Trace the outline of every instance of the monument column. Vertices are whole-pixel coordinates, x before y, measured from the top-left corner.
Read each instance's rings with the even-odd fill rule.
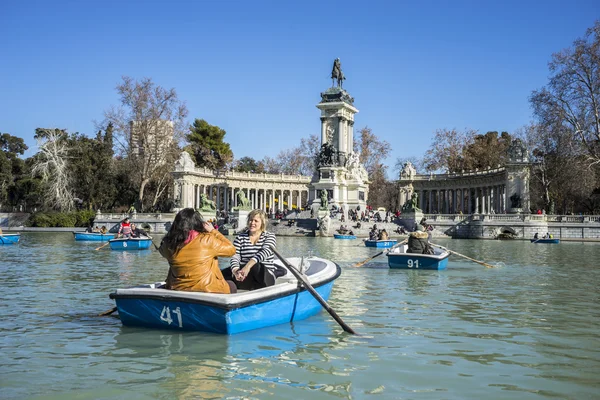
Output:
[[[368,197],[368,174],[356,155],[352,152],[353,146],[353,136],[352,129],[354,121],[354,116],[358,111],[354,106],[354,100],[347,91],[342,88],[342,83],[345,78],[342,73],[340,60],[336,58],[332,73],[334,86],[321,93],[321,101],[317,106],[321,112],[321,147],[318,157],[317,173],[311,181],[309,195],[307,200],[312,209],[321,213],[321,191],[325,190],[334,204],[339,207],[343,207],[344,211],[358,207],[365,210]],[[301,198],[297,202],[297,206],[301,207]]]

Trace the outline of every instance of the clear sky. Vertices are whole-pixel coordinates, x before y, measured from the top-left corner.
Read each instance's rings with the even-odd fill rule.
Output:
[[[479,131],[515,131],[533,119],[528,99],[532,91],[547,84],[551,54],[569,46],[600,18],[600,0],[408,1],[172,1],[0,0],[0,132],[24,138],[30,149],[25,156],[35,154],[34,132],[37,127],[61,129],[95,135],[95,121],[101,121],[105,110],[120,103],[115,88],[123,76],[152,78],[157,85],[175,89],[188,106],[190,122],[199,117],[226,130],[235,158],[274,156],[281,150],[298,146],[301,138],[320,133],[319,94],[331,86],[330,74],[334,58],[339,57],[347,79],[343,85],[354,98],[359,112],[355,117],[355,132],[366,126],[392,146],[392,156],[386,159],[391,171],[397,158],[421,157],[428,148],[436,129],[475,129]]]

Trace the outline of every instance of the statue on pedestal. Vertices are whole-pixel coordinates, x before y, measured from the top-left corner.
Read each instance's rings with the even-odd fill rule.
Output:
[[[321,190],[320,198],[321,200],[321,205],[319,209],[320,210],[328,210],[328,199],[327,190],[323,190],[325,189]]]
[[[207,194],[202,193],[201,195],[200,193],[200,206],[197,210],[201,212],[203,211],[208,212],[212,212],[216,211],[216,205],[214,201],[208,199],[206,195]]]
[[[416,170],[413,165],[410,161],[408,161],[404,163],[401,173],[401,179],[407,179],[412,180],[416,174]]]
[[[250,202],[250,201],[242,190],[239,190],[236,194],[237,202],[238,206],[233,209],[244,210],[249,210],[252,208]]]
[[[416,192],[413,192],[410,199],[406,201],[402,208],[402,213],[409,213],[422,212],[420,211],[422,210],[417,207],[418,201],[418,196]]]
[[[332,86],[337,78],[337,86],[341,88],[342,88],[342,84],[344,79],[346,79],[341,69],[341,63],[339,58],[336,58],[334,62],[331,75],[332,81]]]
[[[334,163],[334,157],[335,151],[332,144],[328,142],[326,142],[321,146],[321,150],[319,154],[319,166],[326,166],[333,165]]]

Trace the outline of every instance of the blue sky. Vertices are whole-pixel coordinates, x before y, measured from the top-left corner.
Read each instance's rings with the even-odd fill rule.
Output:
[[[54,128],[95,135],[95,121],[102,121],[104,111],[119,102],[115,88],[123,76],[152,78],[157,85],[175,89],[190,111],[189,119],[201,118],[228,131],[225,140],[230,143],[236,158],[248,156],[259,159],[299,145],[301,139],[320,132],[319,109],[320,93],[331,86],[330,72],[334,58],[339,57],[347,79],[344,86],[356,101],[355,132],[366,126],[392,146],[392,155],[386,160],[391,171],[396,160],[422,156],[429,147],[436,129],[475,129],[482,133],[492,130],[513,132],[533,119],[528,101],[531,92],[547,84],[551,54],[569,46],[600,18],[600,4],[597,0],[543,1],[300,1],[57,1],[0,0],[0,132],[24,138],[30,149],[25,156],[35,154],[34,132],[37,127]]]

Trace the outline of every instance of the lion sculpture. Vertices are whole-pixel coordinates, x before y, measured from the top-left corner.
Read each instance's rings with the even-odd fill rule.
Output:
[[[237,200],[237,209],[240,210],[247,210],[251,209],[251,206],[250,201],[242,190],[241,190],[236,193]]]
[[[200,205],[199,210],[202,211],[216,211],[216,205],[214,201],[208,199],[206,195],[207,194],[202,193],[200,196]]]

